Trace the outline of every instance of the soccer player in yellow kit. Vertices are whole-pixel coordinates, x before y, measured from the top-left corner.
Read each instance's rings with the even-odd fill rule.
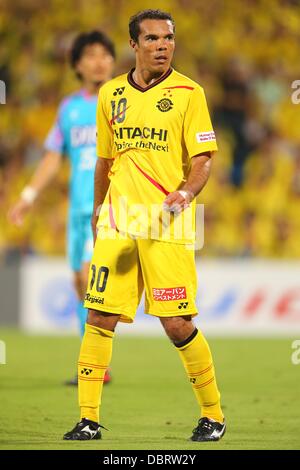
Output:
[[[175,44],[174,34],[175,26],[171,16],[159,10],[145,10],[129,19],[130,43],[136,55],[136,68],[106,83],[99,93],[97,112],[97,161],[95,173],[93,228],[96,241],[91,265],[85,303],[89,313],[78,362],[80,422],[63,437],[68,440],[100,439],[99,409],[105,371],[110,364],[115,327],[119,321],[132,322],[143,291],[145,288],[145,313],[157,316],[180,356],[190,381],[200,408],[200,419],[191,436],[192,441],[216,441],[223,436],[226,428],[221,406],[210,349],[203,335],[194,325],[192,319],[198,312],[195,304],[196,288],[196,271],[193,252],[194,234],[195,198],[203,188],[209,178],[212,156],[217,147],[203,90],[198,84],[171,68]]]

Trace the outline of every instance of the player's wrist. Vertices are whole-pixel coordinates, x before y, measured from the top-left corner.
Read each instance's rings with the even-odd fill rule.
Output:
[[[193,200],[195,196],[193,192],[189,190],[183,189],[178,191],[180,194],[185,200],[188,205]]]
[[[31,186],[25,186],[20,195],[20,198],[29,205],[32,205],[36,199],[38,195],[38,191],[34,188]]]

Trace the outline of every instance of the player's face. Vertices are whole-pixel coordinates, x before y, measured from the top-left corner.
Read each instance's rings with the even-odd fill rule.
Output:
[[[114,59],[103,45],[96,43],[95,44],[87,45],[84,49],[80,59],[76,65],[76,69],[81,75],[83,82],[97,84],[99,84],[111,78],[113,68],[114,64]]]
[[[174,29],[171,20],[156,20],[146,19],[140,23],[140,32],[137,43],[131,40],[130,43],[136,53],[136,60],[139,67],[152,73],[156,73],[160,74],[166,72],[170,67],[175,47]]]

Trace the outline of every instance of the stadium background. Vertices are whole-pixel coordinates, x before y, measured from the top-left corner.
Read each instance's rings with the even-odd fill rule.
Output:
[[[197,255],[201,317],[197,320],[210,335],[236,337],[212,340],[228,410],[232,422],[234,438],[225,443],[225,448],[258,448],[263,444],[245,427],[233,427],[240,414],[250,424],[259,423],[261,434],[274,433],[265,442],[265,447],[300,448],[293,436],[293,426],[299,414],[299,366],[291,360],[294,341],[300,338],[300,217],[300,106],[292,103],[292,81],[299,79],[300,3],[296,0],[199,1],[193,0],[160,1],[28,0],[2,1],[0,16],[0,79],[6,83],[7,103],[0,106],[0,253],[1,339],[6,343],[8,364],[1,366],[0,375],[4,381],[2,402],[7,404],[6,413],[12,413],[8,382],[18,388],[17,404],[24,400],[33,418],[25,417],[34,428],[41,413],[55,421],[57,400],[69,416],[74,416],[75,394],[63,392],[58,384],[71,369],[78,346],[78,339],[63,336],[76,330],[68,268],[65,261],[65,229],[67,205],[68,163],[66,159],[56,182],[43,195],[21,230],[9,225],[6,215],[42,155],[44,138],[54,119],[60,99],[78,86],[67,60],[67,53],[73,38],[79,31],[99,28],[110,34],[117,46],[116,74],[126,72],[134,63],[128,45],[127,19],[139,9],[158,7],[171,12],[177,24],[174,68],[199,82],[205,90],[218,138],[219,148],[211,178],[199,201],[205,204],[205,245]],[[139,336],[148,332],[157,333],[157,324],[145,322],[140,314],[136,326],[122,329],[136,334],[135,341],[121,335],[114,365],[116,387],[129,385],[124,369],[126,355],[137,357],[134,344],[158,383],[156,388],[171,389],[183,376],[175,358],[168,356],[169,346],[164,339]],[[170,383],[161,370],[158,375],[153,363],[160,357],[158,351],[169,361],[167,370],[174,370]],[[46,446],[47,439],[36,441],[34,432],[27,440],[20,437],[14,447]],[[282,415],[289,421],[289,432],[280,441],[276,429]],[[52,393],[46,414],[45,403],[39,394],[41,383]],[[138,383],[143,365],[137,363],[129,380],[131,385]],[[61,369],[57,371],[46,360],[56,354],[62,357]],[[161,447],[157,438],[148,448],[173,448],[174,442],[168,441]],[[137,446],[133,437],[131,444],[119,439],[118,446]],[[15,443],[1,440],[0,447],[13,448]],[[118,401],[117,393],[112,387],[109,399]],[[61,398],[63,393],[72,401],[72,407]],[[56,446],[55,433],[51,429],[52,445]],[[150,347],[154,341],[157,358]],[[232,365],[234,360],[236,370],[233,378]],[[267,340],[252,338],[272,336]],[[27,362],[23,371],[22,356]],[[188,402],[192,400],[184,387]],[[134,419],[130,426],[134,436]],[[152,415],[153,426],[157,424]]]

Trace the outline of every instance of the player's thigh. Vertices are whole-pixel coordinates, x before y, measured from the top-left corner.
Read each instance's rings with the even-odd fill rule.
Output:
[[[85,307],[97,311],[122,315],[120,320],[129,322],[133,321],[140,297],[139,281],[139,266],[136,242],[130,238],[123,238],[117,234],[115,238],[109,238],[113,236],[115,231],[104,229],[100,231],[102,236],[97,238],[90,266],[86,297],[85,298]]]
[[[141,264],[145,288],[145,312],[160,317],[168,317],[188,315],[193,316],[197,314],[197,310],[195,301],[197,286],[197,280],[194,253],[194,251],[186,247],[186,245],[152,240],[140,240],[138,245],[139,249],[139,256]]]

